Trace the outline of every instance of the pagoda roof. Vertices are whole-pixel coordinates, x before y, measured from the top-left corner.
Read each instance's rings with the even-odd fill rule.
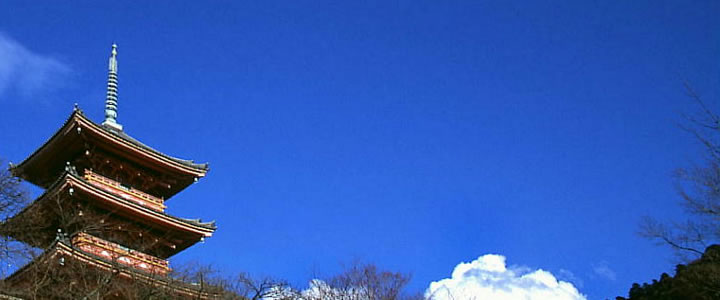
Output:
[[[19,213],[9,219],[0,226],[10,226],[17,225],[23,228],[22,224],[30,225],[34,228],[46,228],[52,226],[55,220],[48,218],[33,218],[34,210],[53,209],[53,200],[60,199],[55,196],[66,197],[79,197],[94,206],[130,220],[137,224],[141,224],[155,231],[163,233],[162,235],[175,237],[178,241],[174,248],[164,247],[162,251],[154,251],[165,254],[158,257],[167,258],[181,251],[203,239],[211,236],[216,229],[215,222],[202,222],[198,219],[188,219],[176,217],[141,205],[123,198],[92,185],[78,175],[67,171],[50,186],[45,192]],[[38,241],[21,232],[8,231],[12,237],[36,247],[43,247],[49,243],[55,235],[54,228],[41,233],[43,237]]]
[[[210,167],[207,163],[199,164],[192,161],[173,157],[156,150],[140,142],[122,131],[106,125],[99,125],[88,119],[80,109],[76,108],[60,129],[32,154],[19,164],[11,167],[13,174],[41,187],[46,188],[53,182],[62,171],[66,162],[77,156],[82,155],[88,145],[96,146],[142,166],[179,179],[175,186],[169,186],[167,191],[162,195],[166,199],[177,193],[198,179],[205,176]]]
[[[51,263],[53,258],[59,255],[66,256],[104,271],[110,271],[117,270],[119,275],[129,279],[140,280],[146,283],[172,288],[174,291],[187,296],[194,296],[193,299],[204,299],[215,298],[217,295],[211,292],[200,290],[197,286],[177,280],[171,277],[152,273],[122,265],[74,246],[72,244],[68,237],[62,237],[58,236],[45,250],[40,256],[36,257],[27,264],[17,270],[8,277],[3,279],[3,281],[12,285],[22,284],[27,279],[28,273],[33,266],[42,263]]]

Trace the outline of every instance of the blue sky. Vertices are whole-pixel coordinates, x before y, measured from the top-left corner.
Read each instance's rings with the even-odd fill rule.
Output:
[[[472,1],[326,2],[322,1],[198,2],[154,1],[150,3],[77,1],[73,3],[2,1],[0,10],[0,156],[19,163],[60,127],[76,102],[94,121],[101,122],[110,44],[119,44],[119,120],[127,133],[167,154],[211,163],[209,175],[168,202],[171,214],[217,220],[219,229],[214,237],[174,257],[174,262],[198,261],[213,264],[229,274],[243,271],[286,278],[300,287],[313,277],[334,274],[346,263],[359,260],[414,274],[409,291],[424,291],[432,281],[449,278],[455,266],[487,254],[502,254],[510,265],[545,270],[571,283],[591,300],[625,295],[632,283],[648,281],[674,268],[671,252],[635,235],[642,215],[666,219],[682,217],[671,177],[672,170],[698,160],[702,151],[695,141],[677,127],[681,113],[695,111],[681,84],[685,79],[715,107],[720,93],[720,3],[716,1]]]

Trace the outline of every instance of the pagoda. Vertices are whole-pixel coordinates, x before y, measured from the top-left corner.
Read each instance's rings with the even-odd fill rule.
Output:
[[[45,251],[3,280],[7,286],[20,287],[19,297],[41,298],[128,299],[134,298],[125,294],[130,286],[151,289],[162,288],[172,298],[204,299],[213,298],[213,293],[199,284],[180,283],[168,276],[171,271],[168,258],[212,235],[216,228],[215,223],[177,217],[166,213],[166,201],[207,174],[208,165],[169,156],[145,145],[127,134],[117,120],[118,108],[117,46],[113,45],[109,61],[105,118],[101,124],[94,123],[76,106],[61,128],[33,153],[18,165],[11,165],[11,173],[45,190],[23,210],[0,225],[7,237]],[[28,292],[41,281],[43,290]]]

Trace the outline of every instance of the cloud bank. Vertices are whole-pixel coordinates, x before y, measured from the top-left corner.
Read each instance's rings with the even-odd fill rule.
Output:
[[[527,299],[540,300],[544,299],[561,300],[586,300],[585,296],[581,294],[571,283],[557,280],[551,273],[540,269],[532,271],[524,268],[506,268],[505,256],[488,254],[468,263],[461,263],[456,266],[450,278],[432,282],[426,292],[426,297],[436,300],[449,300],[453,299],[474,300],[490,299],[497,300],[523,300]]]
[[[38,92],[52,88],[57,85],[57,81],[62,79],[70,72],[70,68],[65,64],[53,58],[35,53],[29,50],[19,43],[8,36],[0,32],[0,97],[11,91],[16,91],[22,96],[31,96]]]

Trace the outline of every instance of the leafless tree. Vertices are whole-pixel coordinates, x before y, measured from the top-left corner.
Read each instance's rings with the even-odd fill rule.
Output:
[[[1,167],[6,165],[4,161],[0,158],[0,221],[4,222],[25,207],[29,202],[28,192],[21,185],[21,181],[17,178],[12,176],[7,168]],[[0,275],[6,276],[10,268],[26,261],[33,256],[32,249],[21,243],[16,243],[13,239],[9,238],[6,232],[0,232]],[[0,228],[1,231],[5,228]]]
[[[28,198],[27,191],[21,187],[20,183],[21,181],[17,178],[12,176],[7,168],[0,167],[0,217],[4,220],[12,216],[28,204]],[[0,166],[4,165],[5,165],[4,161],[0,158]]]
[[[341,273],[326,280],[315,280],[311,281],[310,286],[307,290],[303,292],[300,299],[309,300],[318,300],[322,299],[337,300],[397,300],[410,298],[402,294],[403,289],[410,280],[410,275],[392,271],[379,270],[374,264],[365,264],[355,263]]]
[[[685,87],[688,95],[699,108],[699,113],[684,116],[686,120],[680,127],[696,138],[705,148],[706,156],[701,164],[679,169],[675,172],[677,189],[682,201],[683,208],[690,215],[689,219],[683,222],[664,222],[648,217],[642,219],[640,234],[644,236],[670,246],[685,260],[690,260],[699,257],[709,245],[720,242],[720,115],[716,114],[686,82]]]
[[[267,299],[283,300],[288,299],[292,299],[294,293],[289,284],[285,281],[269,277],[254,277],[247,273],[241,273],[231,281],[227,288],[244,299],[254,300]]]

